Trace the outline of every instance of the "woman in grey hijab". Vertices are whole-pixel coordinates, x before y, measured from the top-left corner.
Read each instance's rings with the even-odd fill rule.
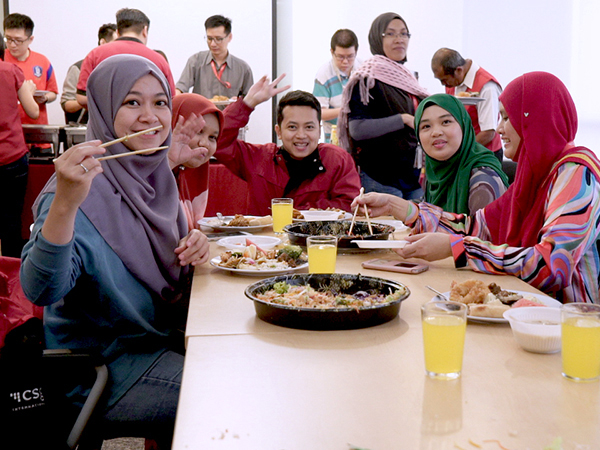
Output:
[[[155,439],[162,448],[170,448],[184,357],[171,345],[177,324],[177,310],[189,281],[189,266],[204,263],[208,258],[208,241],[197,229],[187,233],[187,223],[179,202],[177,189],[165,150],[100,161],[97,157],[105,154],[114,155],[142,149],[171,146],[171,94],[164,75],[151,61],[135,55],[117,55],[104,60],[92,73],[88,82],[89,118],[87,141],[69,149],[55,161],[56,172],[34,205],[36,218],[31,237],[23,252],[21,280],[25,293],[32,302],[44,306],[46,344],[48,348],[92,349],[103,355],[110,371],[104,414],[99,428],[104,438],[126,435]],[[103,148],[99,144],[162,124],[162,129]],[[184,132],[177,139],[178,153],[186,146]],[[198,128],[192,120],[185,125],[188,136]],[[76,404],[86,389],[80,388],[72,400]]]

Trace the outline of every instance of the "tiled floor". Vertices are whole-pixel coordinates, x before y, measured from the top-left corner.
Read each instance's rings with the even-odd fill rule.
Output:
[[[117,439],[108,440],[103,443],[102,450],[144,450],[144,439],[134,438],[119,438]]]

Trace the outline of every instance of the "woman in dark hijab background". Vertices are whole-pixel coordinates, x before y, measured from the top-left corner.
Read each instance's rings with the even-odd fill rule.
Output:
[[[46,344],[48,348],[92,349],[102,354],[110,371],[102,420],[98,426],[103,438],[127,435],[154,439],[163,448],[170,448],[184,357],[171,346],[177,322],[176,311],[189,281],[189,266],[205,262],[208,257],[208,241],[197,229],[189,233],[165,150],[101,161],[96,158],[105,153],[114,155],[142,149],[171,145],[171,93],[162,72],[149,60],[135,55],[117,55],[104,60],[92,73],[88,82],[89,118],[87,142],[72,147],[56,160],[56,173],[34,204],[36,217],[31,239],[24,249],[21,276],[24,292],[32,302],[44,306]],[[162,129],[103,148],[98,147],[102,143],[160,125]],[[81,402],[76,394],[72,402]]]
[[[344,90],[338,130],[341,146],[351,151],[360,169],[361,181],[366,192],[379,192],[391,194],[402,198],[419,200],[424,196],[419,182],[421,159],[417,154],[417,142],[414,131],[414,114],[419,101],[429,94],[421,87],[412,72],[402,65],[406,62],[410,34],[407,24],[397,13],[384,13],[375,19],[369,33],[370,48],[374,56],[363,63],[350,79]]]

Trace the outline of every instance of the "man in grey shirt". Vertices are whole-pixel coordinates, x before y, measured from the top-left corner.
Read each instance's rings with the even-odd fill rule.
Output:
[[[216,15],[208,18],[205,23],[206,35],[209,50],[196,53],[189,58],[179,80],[176,84],[177,93],[189,92],[189,88],[193,88],[192,92],[200,94],[210,99],[216,96],[223,96],[229,98],[245,95],[254,83],[251,68],[246,62],[230,54],[227,48],[232,39],[231,26],[231,20],[221,15]]]

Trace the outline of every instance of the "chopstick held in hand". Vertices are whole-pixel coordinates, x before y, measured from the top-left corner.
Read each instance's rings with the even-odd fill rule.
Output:
[[[104,148],[115,144],[121,142],[127,141],[128,139],[154,131],[161,129],[164,126],[160,125],[155,127],[144,130],[128,135],[122,137],[102,144],[98,147]]]
[[[103,157],[97,158],[98,161],[113,159],[129,156],[134,155],[148,153],[156,151],[163,150],[169,148],[169,146],[164,146],[160,147],[147,149],[144,149],[135,151],[116,154],[111,155]]]
[[[348,235],[352,235],[352,232],[356,217],[358,211],[360,206],[358,203],[357,205],[354,212],[351,223],[348,233]],[[359,195],[359,199],[360,198],[363,196],[364,192],[364,187],[361,187]]]

